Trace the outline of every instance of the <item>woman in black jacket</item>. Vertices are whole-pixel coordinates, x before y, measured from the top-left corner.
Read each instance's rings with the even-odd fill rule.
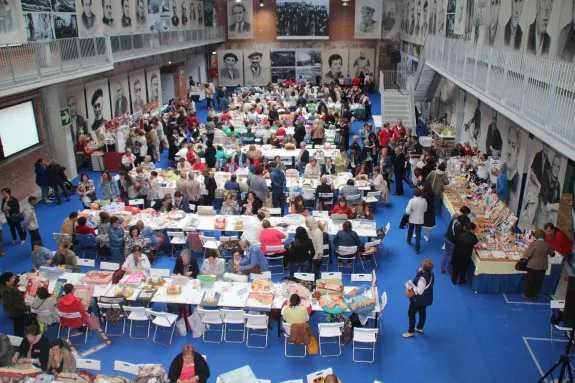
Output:
[[[41,158],[36,161],[35,165],[36,183],[41,189],[41,195],[43,203],[49,203],[48,198],[49,188],[47,182],[46,164],[44,162],[42,158]]]
[[[217,185],[215,179],[210,175],[210,171],[206,168],[203,172],[204,180],[205,187],[207,191],[207,195],[204,195],[204,206],[213,206],[213,204],[215,197],[215,192],[217,188]]]
[[[192,278],[196,278],[199,273],[199,269],[197,261],[191,257],[189,251],[185,248],[181,253],[179,258],[176,261],[173,271],[173,275],[178,275],[187,276]]]
[[[23,293],[18,290],[18,277],[11,272],[5,272],[0,275],[0,297],[3,303],[4,311],[6,316],[13,320],[14,335],[22,337],[24,336],[25,317],[25,313],[27,309],[24,299]]]
[[[258,211],[262,208],[263,205],[261,199],[257,198],[254,192],[251,191],[247,193],[246,197],[242,203],[241,212],[240,210],[241,215],[257,215]]]
[[[214,146],[212,141],[208,141],[206,146],[207,146],[204,153],[205,157],[205,161],[208,168],[214,168],[216,164],[216,150]]]
[[[65,181],[68,179],[65,175],[65,168],[59,165],[55,160],[51,160],[49,164],[46,169],[46,179],[47,185],[53,187],[56,198],[56,203],[61,205],[61,193],[64,194],[66,201],[70,201],[70,193],[65,186]]]
[[[13,363],[23,364],[30,363],[40,367],[44,371],[46,371],[49,359],[50,344],[46,337],[43,336],[38,326],[36,325],[29,325],[26,329],[24,338],[13,357]]]
[[[197,353],[193,345],[188,344],[184,346],[183,352],[177,355],[172,362],[169,369],[169,379],[171,383],[175,383],[179,381],[192,381],[195,377],[197,383],[206,383],[210,375],[210,371],[206,361],[201,354]]]
[[[16,244],[16,232],[18,232],[22,246],[26,241],[26,233],[23,229],[21,225],[21,218],[19,202],[16,198],[11,195],[11,190],[8,188],[3,188],[2,191],[2,201],[1,208],[5,215],[9,226],[12,237],[12,244]]]
[[[459,284],[464,284],[466,281],[466,273],[472,261],[472,255],[474,247],[478,242],[478,240],[473,231],[477,226],[473,222],[468,222],[463,225],[463,230],[457,237],[455,243],[451,264],[453,268],[451,278],[453,284],[457,284],[459,279]]]
[[[299,226],[296,230],[294,240],[289,244],[288,249],[290,268],[290,277],[293,277],[295,272],[301,268],[301,271],[305,273],[312,273],[312,260],[315,255],[315,251],[312,240],[309,237],[305,227]]]

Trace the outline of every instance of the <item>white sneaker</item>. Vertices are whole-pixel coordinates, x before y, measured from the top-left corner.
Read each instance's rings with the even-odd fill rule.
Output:
[[[407,338],[411,338],[415,336],[415,334],[413,333],[406,332],[402,334],[402,337]]]
[[[424,239],[426,242],[429,242],[429,237],[425,236]]]

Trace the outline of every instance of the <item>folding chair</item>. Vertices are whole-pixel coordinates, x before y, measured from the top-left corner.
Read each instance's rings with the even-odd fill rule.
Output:
[[[358,250],[358,246],[340,246],[336,249],[338,264],[337,262],[337,266],[338,272],[345,268],[351,269],[351,273],[355,273],[355,260]],[[344,266],[343,263],[344,261],[352,263],[350,265]],[[350,275],[349,273],[344,275]]]
[[[118,360],[114,361],[114,375],[118,372],[126,373],[134,376],[134,377],[138,374],[138,370],[139,368],[137,364],[127,363],[129,362],[117,361]]]
[[[82,359],[76,358],[76,365],[77,369],[89,370],[94,371],[101,371],[101,361],[97,360],[89,359]]]
[[[330,251],[330,244],[324,244],[323,246],[322,263],[320,267],[320,269],[325,266],[325,271],[328,272],[329,270],[329,264],[331,256]]]
[[[310,209],[315,209],[315,189],[303,189],[302,187],[302,196],[304,200],[304,206]]]
[[[382,240],[376,240],[371,242],[366,243],[364,247],[364,252],[360,255],[359,259],[363,269],[365,271],[364,257],[367,263],[370,259],[373,264],[373,268],[376,269],[377,267],[376,255]]]
[[[341,356],[341,346],[340,342],[344,323],[342,322],[337,323],[319,323],[318,328],[319,332],[318,339],[320,354],[323,357]],[[338,354],[323,354],[322,344],[336,344],[338,347]],[[337,338],[336,342],[326,341],[322,342],[322,339],[326,339],[324,338],[330,339]]]
[[[95,260],[89,259],[78,258],[77,261],[77,265],[80,267],[88,267],[95,268]]]
[[[331,210],[331,208],[333,205],[333,200],[334,194],[332,193],[319,193],[318,196],[318,198],[322,201],[323,205],[326,210]]]
[[[309,281],[314,282],[315,280],[315,275],[312,273],[294,273],[294,277],[305,281]]]
[[[350,206],[354,206],[358,204],[361,199],[361,194],[356,194],[354,195],[350,195],[345,198],[348,205]]]
[[[284,257],[285,247],[282,245],[278,246],[266,246],[266,257],[269,263],[268,267],[272,275],[281,275],[285,273],[284,265],[283,260],[284,262]],[[282,271],[274,273],[272,269],[279,269]]]
[[[124,298],[99,297],[97,305],[100,312],[100,316],[104,319],[105,325],[104,329],[104,333],[109,336],[123,336],[125,333],[125,328],[127,315],[123,309],[123,306],[125,302]],[[109,316],[108,313],[112,310],[118,310],[120,320],[122,320],[122,334],[112,334],[108,333]]]
[[[244,314],[246,321],[245,325],[246,337],[246,347],[251,348],[267,348],[269,330],[268,332],[268,325],[269,317],[266,315],[260,315]],[[250,345],[250,329],[251,331],[251,336],[265,337],[265,343],[263,347]],[[263,330],[264,334],[258,334],[258,332],[262,332]]]
[[[174,247],[177,246],[182,246],[182,247],[186,244],[185,233],[181,231],[167,231],[168,238],[172,247],[172,257],[174,257]]]
[[[148,339],[150,334],[150,318],[144,307],[130,306],[124,306],[123,308],[126,313],[128,321],[130,321],[130,326],[129,337],[132,339]],[[146,327],[146,326],[133,326],[133,322],[147,322],[147,329],[147,333],[146,337],[134,337],[132,334],[133,327]]]
[[[219,309],[222,315],[222,319],[224,326],[224,342],[229,343],[244,343],[245,339],[245,325],[244,310]],[[228,340],[228,332],[239,332],[243,335],[241,341],[234,341]],[[238,326],[241,325],[241,330],[227,327]]]
[[[282,214],[282,209],[280,208],[269,208],[267,209],[270,214],[270,216],[275,217],[280,217]]]
[[[152,320],[152,323],[157,326],[154,333],[153,342],[156,344],[161,344],[167,346],[171,345],[175,329],[176,322],[178,318],[178,315],[173,314],[165,312],[159,312],[148,309],[145,311]],[[160,327],[170,330],[171,327],[171,330],[169,342],[168,344],[157,341],[157,333],[159,327]]]
[[[284,338],[284,354],[286,357],[290,357],[305,358],[307,354],[307,346],[304,344],[298,345],[289,341],[290,336],[291,332],[291,325],[287,323],[282,321],[283,332]],[[301,354],[288,354],[288,345],[292,345],[302,347],[304,352],[303,351],[303,355]]]
[[[66,325],[66,319],[81,319],[82,317],[80,312],[68,313],[64,313],[60,312],[59,314],[60,318],[60,322],[58,330],[58,338],[60,338],[60,332],[62,328],[68,328],[68,333],[66,339],[70,342],[70,333],[72,328],[83,328],[85,333],[84,341],[83,345],[87,344],[87,339],[89,332],[90,328],[86,324],[82,324],[82,326],[78,327],[71,327],[68,325]]]
[[[166,278],[170,276],[171,274],[171,273],[170,269],[159,269],[151,268],[149,271],[151,277],[164,277]]]
[[[221,242],[216,240],[216,238],[214,237],[202,236],[201,234],[200,239],[202,243],[202,247],[204,251],[204,259],[205,257],[206,251],[209,249],[217,250],[220,248]]]
[[[270,279],[272,278],[272,274],[271,271],[266,271],[259,274],[250,273],[249,277],[250,281],[261,279]]]
[[[329,211],[327,210],[317,211],[319,210],[315,210],[312,212],[312,216],[315,218],[329,218]]]
[[[371,274],[357,274],[353,273],[355,274],[351,274],[351,282],[372,282],[373,278],[373,275]]]
[[[23,337],[16,336],[12,335],[7,335],[10,341],[11,346],[16,348],[20,346],[23,340]]]
[[[352,358],[354,362],[373,363],[375,360],[375,350],[377,339],[377,335],[379,331],[376,327],[375,329],[369,328],[361,328],[355,327],[353,334],[353,349]],[[366,360],[356,359],[356,350],[368,350],[372,351],[372,359]],[[371,344],[371,347],[360,347],[356,346],[356,343],[365,344]]]
[[[224,324],[222,318],[220,309],[214,310],[206,310],[202,308],[197,308],[200,318],[201,322],[205,325],[205,331],[203,332],[202,339],[205,343],[221,343],[224,338]],[[219,341],[210,341],[206,340],[206,334],[209,332],[221,332]],[[216,326],[221,326],[220,330],[215,329]]]
[[[144,199],[143,198],[141,199],[132,199],[128,200],[128,205],[131,206],[136,206],[142,208],[144,207],[145,203]]]
[[[120,264],[119,263],[107,262],[100,262],[100,270],[113,271],[115,271],[119,269],[120,268]]]
[[[342,278],[343,274],[340,272],[322,272],[321,275],[321,279],[338,279],[342,280]]]
[[[75,234],[75,240],[77,241],[75,245],[76,253],[82,253],[81,258],[84,258],[87,251],[94,250],[97,259],[97,244],[95,236],[92,234]]]

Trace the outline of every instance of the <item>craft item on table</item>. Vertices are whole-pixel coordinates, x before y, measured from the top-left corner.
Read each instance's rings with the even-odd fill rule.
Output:
[[[114,293],[114,297],[122,297],[126,299],[127,299],[132,296],[134,292],[134,288],[126,285],[119,285],[115,287]]]
[[[140,213],[140,209],[136,207],[132,206],[126,206],[121,210],[128,212],[129,212],[133,215],[138,215],[136,214]]]
[[[41,265],[40,270],[41,275],[47,277],[45,278],[53,279],[65,273],[66,273],[66,271],[65,267],[56,267],[42,266]]]
[[[226,228],[227,221],[226,218],[216,218],[214,221],[214,229],[217,230],[225,230]]]
[[[83,276],[81,280],[86,283],[99,284],[107,284],[111,282],[114,271],[91,270]]]
[[[180,275],[174,275],[170,278],[172,284],[187,285],[190,280],[189,277]]]
[[[372,312],[374,310],[376,303],[375,299],[368,297],[364,295],[359,295],[350,299],[346,299],[346,303],[352,313],[365,314]]]
[[[205,307],[213,308],[214,307],[218,307],[218,303],[220,296],[221,295],[217,292],[213,291],[205,291],[201,301],[200,306]]]
[[[54,288],[52,293],[52,297],[56,300],[62,296],[63,294],[63,289],[68,280],[65,279],[58,279],[55,283]]]
[[[18,381],[24,380],[28,377],[34,377],[42,374],[42,369],[38,368],[31,364],[17,364],[7,367],[0,367],[0,377],[5,378],[9,378]]]
[[[305,224],[305,216],[304,216],[300,214],[288,214],[282,218],[282,222],[289,225],[290,226],[301,226]]]
[[[319,302],[320,305],[324,311],[331,314],[335,314],[340,313],[346,310],[348,306],[344,302],[341,294],[325,294],[320,297]]]
[[[162,277],[149,277],[148,279],[147,277],[145,281],[146,285],[147,285],[151,287],[159,287],[163,286],[166,282]],[[172,281],[173,283],[173,278]]]
[[[177,295],[181,294],[182,290],[182,286],[178,284],[168,284],[166,291],[167,295]]]
[[[40,286],[49,289],[49,280],[41,277],[35,274],[31,275],[29,274],[26,288],[24,294],[25,298],[29,296],[32,297],[36,297],[37,290]]]
[[[180,210],[173,210],[167,214],[167,218],[171,220],[180,220],[184,218],[185,218],[186,214],[184,211]]]
[[[138,301],[148,302],[152,300],[153,297],[157,290],[157,288],[149,287],[145,287],[140,290],[140,291],[137,298]]]
[[[251,290],[255,292],[269,292],[273,285],[273,282],[269,279],[261,278],[263,279],[256,279],[251,282]]]
[[[223,383],[257,383],[259,382],[255,375],[249,366],[245,366],[240,368],[224,373],[218,376],[218,379]]]
[[[267,311],[271,310],[273,302],[274,296],[272,293],[260,292],[251,292],[248,296],[245,307],[246,309]]]
[[[295,150],[296,148],[295,144],[291,143],[288,143],[284,145],[284,149],[287,150]]]
[[[143,281],[145,280],[146,276],[143,272],[132,272],[124,279],[123,283],[127,285],[138,285]]]
[[[323,294],[341,294],[344,290],[342,282],[340,279],[318,279],[316,282],[316,290]]]
[[[198,275],[198,278],[196,278],[200,281],[202,289],[203,288],[208,288],[206,289],[212,288],[216,280],[217,279],[215,275]]]

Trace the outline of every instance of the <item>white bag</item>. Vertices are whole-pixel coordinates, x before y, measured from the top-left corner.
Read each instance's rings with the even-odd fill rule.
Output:
[[[188,318],[188,323],[190,327],[192,333],[192,337],[194,338],[198,338],[202,337],[205,330],[205,326],[202,322],[198,311],[196,309]]]
[[[182,318],[181,318],[177,320],[175,327],[176,327],[176,331],[178,335],[183,337],[186,336],[187,332],[185,320]]]

